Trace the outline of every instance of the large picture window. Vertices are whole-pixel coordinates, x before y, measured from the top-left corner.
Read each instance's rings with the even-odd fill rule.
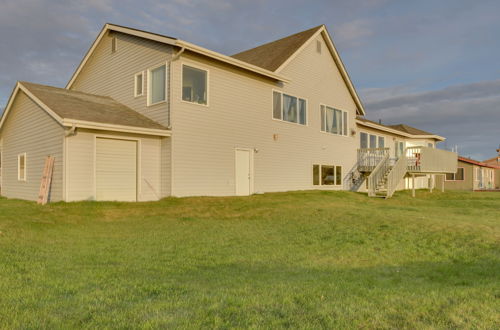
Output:
[[[182,100],[198,104],[207,105],[208,103],[208,74],[206,70],[196,68],[185,65],[183,65],[182,80]]]
[[[307,125],[307,103],[305,99],[300,98],[282,93],[281,92],[273,91],[273,118],[276,119],[299,124],[303,125]]]
[[[446,181],[464,181],[464,168],[457,168],[457,172],[455,173],[447,173],[446,176]]]
[[[340,166],[315,164],[313,167],[313,185],[318,186],[337,186],[342,185],[342,167]]]
[[[148,101],[149,105],[153,105],[162,102],[166,101],[166,66],[165,64],[149,70],[148,75],[149,84]]]
[[[348,134],[347,112],[333,108],[323,105],[320,106],[321,116],[321,131],[326,132],[333,134],[347,136]]]

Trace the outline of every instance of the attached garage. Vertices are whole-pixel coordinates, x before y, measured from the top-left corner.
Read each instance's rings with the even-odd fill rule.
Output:
[[[111,98],[29,83],[22,82],[18,84],[0,121],[0,140],[2,144],[2,164],[0,172],[2,179],[1,196],[31,200],[37,200],[46,157],[50,155],[55,159],[52,182],[49,195],[49,201],[78,201],[87,200],[110,201],[146,201],[159,200],[169,194],[170,170],[168,166],[170,157],[170,130]],[[19,156],[24,154],[23,173],[22,180],[19,175]]]
[[[137,141],[105,138],[96,138],[96,199],[99,201],[107,201],[111,200],[122,201],[137,201]]]

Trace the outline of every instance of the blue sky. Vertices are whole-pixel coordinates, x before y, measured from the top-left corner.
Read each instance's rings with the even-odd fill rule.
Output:
[[[479,0],[473,1],[452,0],[416,1],[362,0],[328,1],[212,0],[208,1],[186,0],[157,1],[101,0],[0,0],[0,109],[4,106],[16,81],[23,80],[59,86],[64,86],[104,23],[110,22],[177,37],[225,54],[230,54],[322,24],[327,26],[365,106],[368,117],[389,124],[404,123],[445,136],[449,147],[457,145],[460,153],[480,160],[494,156],[495,150],[500,143],[500,29],[500,1]]]

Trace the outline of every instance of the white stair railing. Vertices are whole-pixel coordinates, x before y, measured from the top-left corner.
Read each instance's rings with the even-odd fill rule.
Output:
[[[385,176],[390,167],[390,160],[388,152],[379,162],[375,168],[367,178],[368,182],[368,194],[371,198],[376,196],[377,188],[378,184],[384,180],[385,180]]]
[[[396,162],[387,176],[387,189],[386,198],[392,197],[402,179],[404,178],[407,172],[408,168],[407,166],[408,162],[408,158],[405,151],[399,158]]]

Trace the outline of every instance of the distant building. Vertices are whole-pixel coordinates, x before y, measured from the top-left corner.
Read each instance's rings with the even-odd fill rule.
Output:
[[[487,190],[500,189],[500,166],[491,165],[484,162],[477,161],[472,159],[458,156],[457,172],[453,174],[446,174],[445,176],[437,176],[437,186],[441,186],[443,178],[444,177],[444,185],[445,189],[456,190],[468,190],[472,191],[477,190]]]

